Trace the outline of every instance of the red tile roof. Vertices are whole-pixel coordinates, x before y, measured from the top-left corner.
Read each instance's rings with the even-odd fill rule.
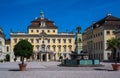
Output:
[[[53,28],[57,29],[57,27],[54,23],[54,22],[50,20],[45,18],[45,19],[42,20],[41,18],[36,18],[38,19],[33,20],[29,26],[28,28],[40,28],[41,22],[42,21],[44,21],[46,26],[42,28]]]

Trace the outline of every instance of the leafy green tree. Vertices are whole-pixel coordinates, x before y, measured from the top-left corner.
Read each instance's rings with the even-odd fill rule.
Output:
[[[14,53],[15,57],[20,57],[22,62],[23,65],[24,63],[24,58],[30,58],[28,57],[32,56],[33,52],[33,47],[31,43],[26,40],[22,40],[18,42],[14,47]]]
[[[107,50],[111,50],[113,54],[113,58],[115,63],[117,63],[117,56],[116,52],[118,48],[119,50],[120,46],[120,39],[114,38],[112,38],[108,40],[107,43],[107,47],[108,45]]]

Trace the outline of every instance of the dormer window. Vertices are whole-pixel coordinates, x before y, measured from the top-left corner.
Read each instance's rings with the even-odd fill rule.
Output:
[[[55,30],[52,31],[55,33]]]
[[[45,27],[45,23],[44,20],[41,20],[41,27]]]
[[[51,30],[48,30],[48,34],[50,31]]]
[[[96,27],[99,27],[99,24],[96,24]]]
[[[36,30],[37,34],[39,31],[40,30]]]
[[[33,32],[33,30],[30,31]]]

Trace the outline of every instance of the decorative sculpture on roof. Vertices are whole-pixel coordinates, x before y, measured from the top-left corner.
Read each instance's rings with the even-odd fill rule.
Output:
[[[81,27],[79,25],[76,29],[78,32],[79,33],[80,33]]]

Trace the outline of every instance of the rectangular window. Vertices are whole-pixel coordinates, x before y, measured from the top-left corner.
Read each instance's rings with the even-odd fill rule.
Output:
[[[66,46],[64,46],[64,52],[66,52]]]
[[[66,43],[66,39],[63,39],[63,42]]]
[[[36,50],[39,51],[39,45],[36,45]]]
[[[106,31],[107,35],[110,35],[110,31]]]
[[[61,52],[61,47],[59,47],[59,52]]]
[[[55,30],[52,31],[55,33]]]
[[[48,39],[48,43],[50,43],[50,39]]]
[[[56,47],[54,45],[53,47],[53,51],[55,52],[56,51]]]
[[[71,39],[67,40],[70,42],[68,43],[71,43]]]
[[[58,39],[58,43],[61,43],[61,41],[62,40]]]
[[[113,36],[115,33],[115,31],[112,31]]]
[[[33,30],[30,31],[33,32]]]
[[[9,52],[9,47],[7,45],[7,52]]]
[[[96,43],[96,51],[98,49],[97,42]]]
[[[44,44],[44,41],[41,42]]]
[[[14,39],[14,42],[17,43],[17,39]]]
[[[55,43],[55,39],[53,39],[53,43]]]
[[[39,43],[39,39],[36,39],[36,43]]]
[[[41,31],[44,32],[44,30]]]
[[[68,46],[70,53],[72,50],[72,45],[70,45]]]
[[[47,51],[50,51],[50,45],[47,46]]]
[[[33,39],[31,39],[31,43],[34,43]]]

